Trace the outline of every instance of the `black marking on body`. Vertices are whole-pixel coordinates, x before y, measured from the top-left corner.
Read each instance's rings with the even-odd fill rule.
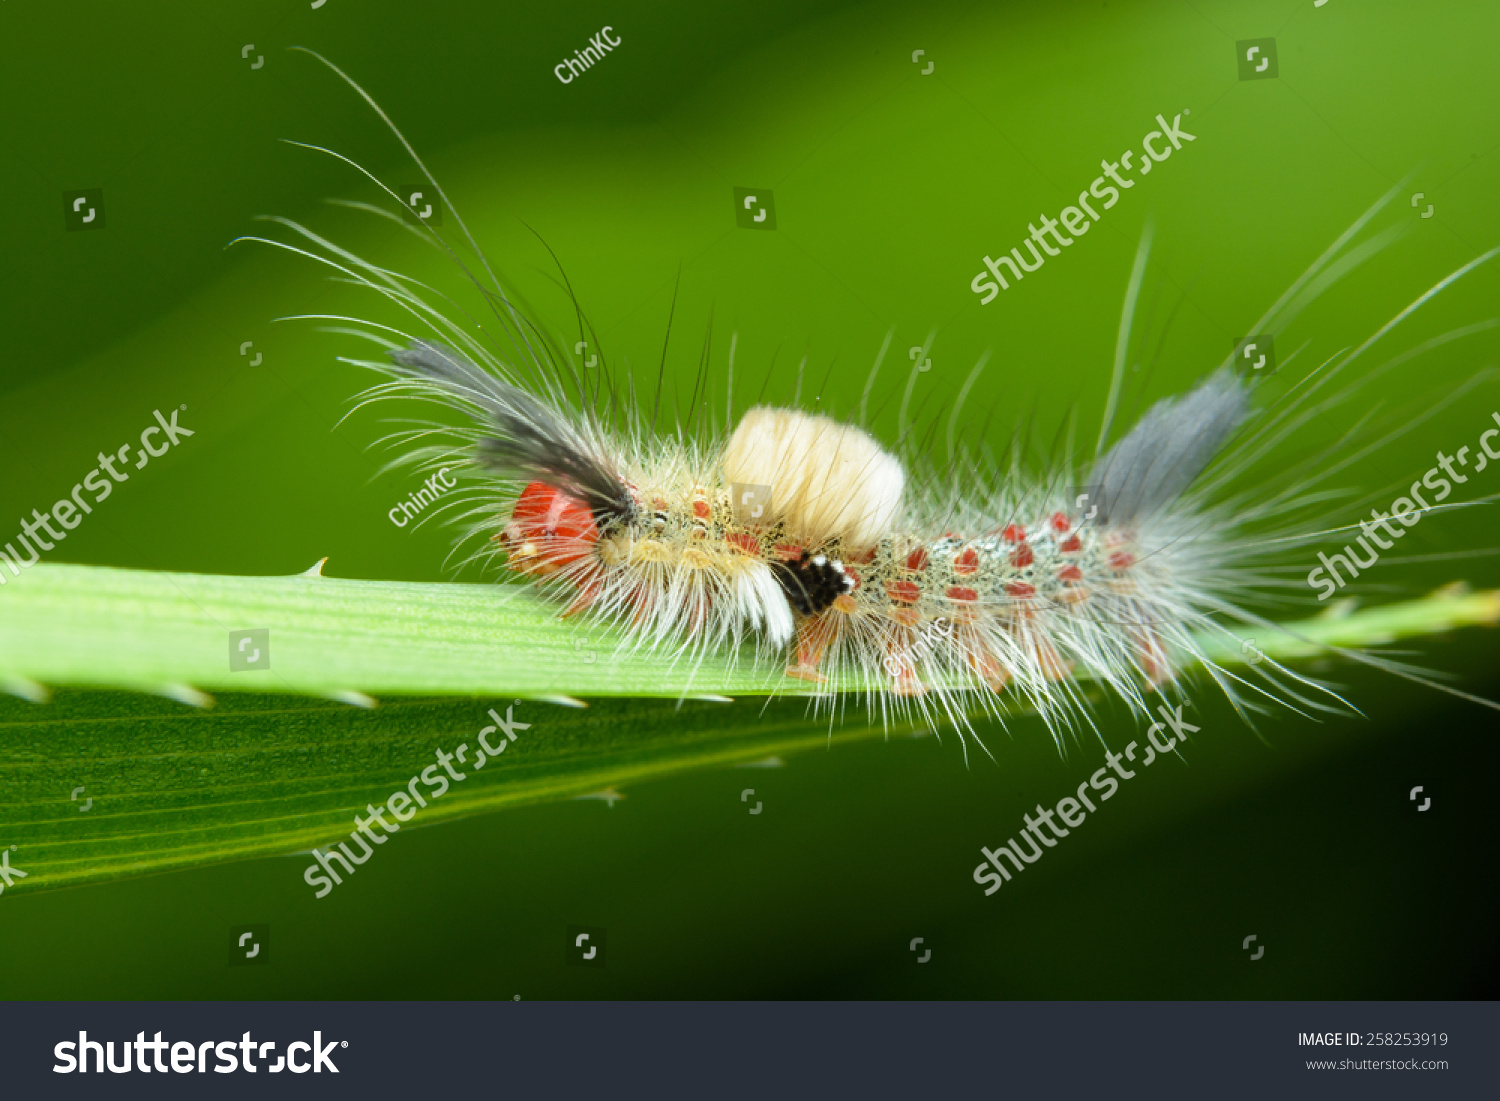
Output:
[[[773,569],[789,603],[795,611],[805,616],[815,615],[829,608],[838,596],[853,589],[854,581],[844,570],[842,563],[803,551],[798,559],[775,565]]]

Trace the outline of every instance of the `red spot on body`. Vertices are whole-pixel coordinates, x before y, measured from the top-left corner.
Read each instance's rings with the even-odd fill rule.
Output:
[[[776,556],[784,561],[795,561],[799,559],[804,552],[803,548],[787,544],[778,544],[773,548]]]
[[[908,604],[913,604],[920,598],[920,589],[913,581],[902,581],[886,582],[886,593],[893,602]]]
[[[1068,517],[1063,512],[1055,512],[1050,518],[1050,524],[1053,530],[1058,533],[1064,533],[1068,531],[1070,527],[1070,522]]]
[[[1014,524],[1010,524],[1004,528],[1001,534],[1003,539],[1008,542],[1017,543],[1021,543],[1025,541],[1026,537],[1026,532],[1021,526]]]
[[[1009,595],[1016,598],[1029,598],[1035,595],[1036,590],[1032,585],[1020,582],[1012,582],[1004,584],[1004,591]]]
[[[1032,549],[1028,544],[1022,543],[1010,555],[1010,561],[1012,566],[1019,569],[1031,566],[1034,561],[1034,554]]]
[[[1083,580],[1083,574],[1079,567],[1070,565],[1065,567],[1058,571],[1058,577],[1065,582],[1077,582]]]
[[[978,572],[979,566],[979,554],[973,547],[968,547],[954,558],[954,572],[961,576],[970,576]]]
[[[970,588],[954,586],[946,589],[945,595],[950,600],[957,602],[975,602],[979,599],[976,591]]]
[[[1136,561],[1135,556],[1127,552],[1115,552],[1110,554],[1107,561],[1110,569],[1118,571],[1126,570],[1134,565]]]
[[[844,554],[844,561],[856,563],[865,564],[872,562],[876,555],[876,548],[870,548],[862,551],[852,552]]]
[[[928,565],[928,555],[926,549],[919,547],[908,555],[906,562],[906,569],[915,572],[921,572],[926,570]]]
[[[1059,546],[1059,550],[1066,553],[1081,551],[1081,540],[1079,536],[1075,534],[1064,541]]]
[[[711,516],[711,509],[707,501],[703,499],[696,499],[693,503],[693,509],[695,517],[701,520],[708,520]]]
[[[761,551],[759,540],[753,535],[746,533],[730,533],[725,537],[728,543],[732,548],[750,556],[759,557]]]
[[[850,591],[858,591],[863,583],[860,574],[855,570],[845,565],[843,573],[852,581],[852,587]]]

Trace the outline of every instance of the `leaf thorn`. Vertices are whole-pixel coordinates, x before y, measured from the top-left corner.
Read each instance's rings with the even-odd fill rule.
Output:
[[[587,702],[570,696],[558,694],[545,694],[532,697],[538,701],[550,703],[559,706],[577,709],[586,709],[588,706]]]
[[[207,709],[213,707],[215,702],[212,696],[186,684],[170,683],[157,688],[156,694],[198,709]]]
[[[49,702],[51,697],[50,692],[45,686],[24,676],[13,675],[0,680],[0,689],[7,693],[39,704]]]
[[[367,709],[371,709],[377,706],[377,700],[364,693],[350,689],[339,689],[330,691],[325,694],[326,698],[352,706]]]
[[[316,562],[306,570],[296,576],[315,578],[323,578],[322,568],[328,560],[327,555]]]
[[[735,766],[738,768],[751,768],[772,769],[785,767],[785,763],[781,757],[773,755],[762,759],[754,761],[741,763]]]

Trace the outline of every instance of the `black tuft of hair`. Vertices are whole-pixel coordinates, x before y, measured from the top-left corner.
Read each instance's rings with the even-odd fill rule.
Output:
[[[536,481],[551,485],[586,503],[600,529],[631,520],[636,508],[627,486],[614,467],[541,401],[469,361],[453,349],[424,341],[415,341],[407,348],[391,352],[392,359],[406,376],[427,381],[482,412],[481,425],[494,433],[480,437],[477,448],[479,462],[488,470],[521,482]]]

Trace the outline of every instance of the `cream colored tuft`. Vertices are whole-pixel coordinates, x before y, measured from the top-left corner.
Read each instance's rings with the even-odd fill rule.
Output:
[[[901,510],[905,478],[901,463],[861,429],[825,417],[792,410],[758,406],[747,411],[727,444],[724,460],[725,482],[733,484],[770,486],[769,522],[784,521],[790,537],[811,546],[836,538],[854,546],[870,546],[887,533]]]

